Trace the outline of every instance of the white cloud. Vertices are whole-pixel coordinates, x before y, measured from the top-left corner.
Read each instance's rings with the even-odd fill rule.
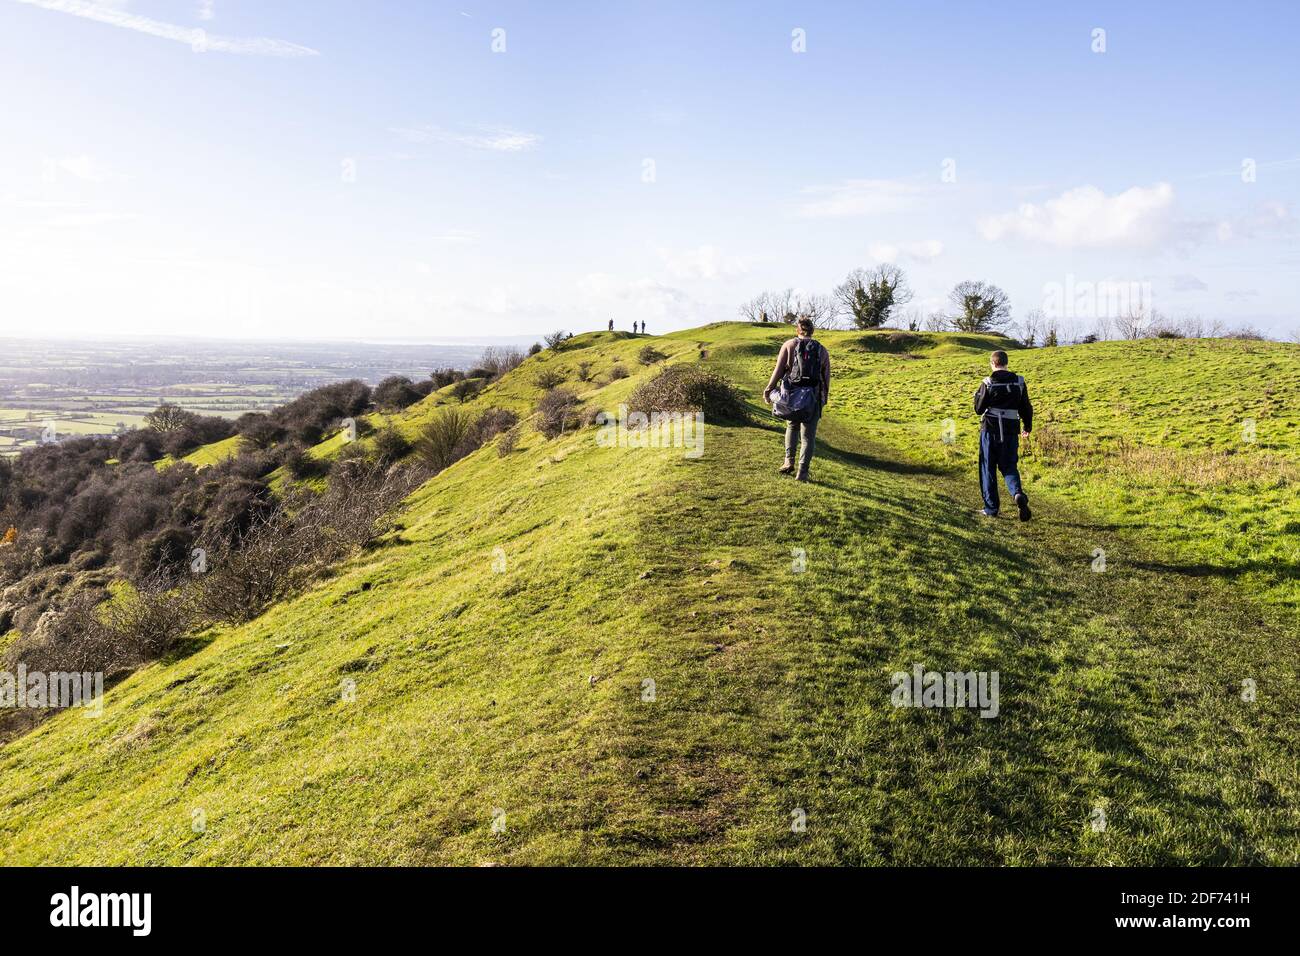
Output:
[[[201,21],[211,21],[214,17],[214,0],[199,0],[197,16]]]
[[[1065,248],[1154,245],[1170,236],[1173,225],[1174,191],[1169,183],[1158,183],[1150,187],[1134,187],[1113,196],[1108,196],[1095,186],[1083,186],[1068,191],[1041,204],[1024,203],[1015,211],[983,219],[979,224],[980,233],[991,242],[1007,238],[1038,242]]]
[[[930,239],[913,242],[891,243],[880,242],[872,243],[868,248],[868,253],[871,258],[879,262],[893,263],[903,260],[923,262],[934,260],[943,253],[944,243],[937,239]]]
[[[198,51],[238,54],[288,57],[317,56],[319,51],[298,44],[262,37],[247,38],[225,37],[208,33],[204,30],[179,26],[130,13],[113,4],[88,0],[16,0],[18,2],[186,44]]]
[[[740,275],[749,271],[748,265],[739,257],[725,255],[714,245],[703,245],[693,249],[675,250],[660,248],[657,252],[663,260],[667,271],[675,277],[686,279],[714,279],[719,277]]]
[[[504,152],[517,152],[531,149],[541,142],[542,137],[536,134],[497,127],[474,127],[477,132],[456,132],[435,127],[393,128],[389,130],[409,142],[416,143],[441,142],[473,148]]]
[[[909,207],[927,191],[921,186],[913,183],[891,180],[850,179],[835,185],[806,187],[802,192],[811,198],[799,206],[799,215],[810,218],[836,218],[872,215],[898,211]]]
[[[1297,221],[1286,204],[1278,201],[1269,201],[1260,204],[1248,213],[1231,219],[1218,222],[1215,227],[1215,234],[1218,239],[1225,242],[1236,239],[1250,239],[1291,235],[1296,231]]]

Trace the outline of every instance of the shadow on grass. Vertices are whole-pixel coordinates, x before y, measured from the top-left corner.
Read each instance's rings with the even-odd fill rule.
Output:
[[[1248,573],[1263,573],[1276,576],[1280,579],[1295,579],[1300,577],[1300,562],[1288,561],[1267,561],[1253,560],[1237,562],[1231,565],[1223,565],[1204,563],[1194,563],[1180,564],[1150,560],[1136,560],[1126,562],[1135,567],[1161,574],[1169,574],[1199,578],[1217,578],[1234,579]]]
[[[816,454],[844,464],[902,475],[951,476],[956,473],[953,469],[927,464],[886,457],[862,451],[853,451],[835,446],[821,440],[819,435],[816,447]]]

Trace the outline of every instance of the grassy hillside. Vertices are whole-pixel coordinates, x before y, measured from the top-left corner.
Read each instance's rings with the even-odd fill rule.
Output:
[[[201,468],[219,463],[235,456],[238,452],[241,440],[240,436],[235,435],[228,438],[201,446],[178,460],[187,462],[197,468]],[[169,455],[156,462],[156,467],[163,469],[174,463],[177,459]]]
[[[410,499],[400,530],[317,587],[241,627],[216,629],[110,690],[102,718],[63,714],[0,750],[0,863],[1298,863],[1300,722],[1294,705],[1299,644],[1288,588],[1273,566],[1242,567],[1248,552],[1295,562],[1293,467],[1297,465],[1295,347],[1205,343],[1102,346],[1017,353],[1046,425],[1079,442],[1127,439],[1148,449],[1202,455],[1234,449],[1259,493],[1244,505],[1235,468],[1204,485],[1149,469],[1129,478],[1102,462],[1079,474],[1069,445],[1034,454],[1027,468],[1039,521],[977,522],[969,396],[984,373],[982,337],[928,336],[906,341],[846,332],[828,336],[838,377],[808,487],[778,476],[779,432],[761,416],[748,426],[709,425],[700,459],[676,449],[598,448],[591,428],[550,441],[530,430],[507,457],[488,446],[437,476]],[[611,409],[654,370],[636,359],[647,342],[675,361],[704,362],[756,394],[782,331],[729,323],[654,338],[592,333],[528,361],[468,404],[532,411],[541,369],[558,369],[590,404]],[[1000,715],[892,707],[889,674],[920,664],[932,670],[997,670],[1001,676]],[[1274,391],[1256,410],[1258,442],[1240,450],[1213,430],[1236,421],[1241,374]],[[392,420],[409,435],[450,396],[435,395]],[[1190,379],[1210,361],[1227,363],[1236,375]],[[939,438],[944,417],[959,423],[952,445]],[[1112,555],[1104,574],[1092,570],[1096,546]],[[593,382],[574,383],[579,362],[591,362]],[[1242,680],[1255,681],[1257,699],[1242,700]],[[607,381],[615,363],[633,376]]]

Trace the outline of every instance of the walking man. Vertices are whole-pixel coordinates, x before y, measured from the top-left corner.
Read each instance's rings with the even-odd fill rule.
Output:
[[[810,317],[804,316],[797,321],[798,336],[787,340],[781,347],[775,369],[763,394],[764,401],[770,404],[778,383],[782,383],[783,397],[789,397],[796,406],[805,389],[809,399],[808,411],[796,420],[788,420],[785,436],[785,458],[779,473],[788,474],[795,470],[796,439],[800,441],[797,480],[808,481],[817,427],[821,413],[828,400],[831,373],[829,355],[826,349],[813,339],[814,325]]]
[[[614,329],[614,319],[610,317],[608,325],[608,331],[613,333]]]
[[[981,417],[979,466],[983,508],[980,513],[986,517],[997,517],[1000,507],[998,476],[999,471],[1018,508],[1020,521],[1028,521],[1031,517],[1028,498],[1023,489],[1018,469],[1019,436],[1031,433],[1033,412],[1024,378],[1007,370],[1008,358],[1006,351],[996,350],[990,354],[991,374],[983,380],[975,395],[974,412]]]

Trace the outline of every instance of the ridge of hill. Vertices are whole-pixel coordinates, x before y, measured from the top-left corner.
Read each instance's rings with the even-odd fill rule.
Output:
[[[1149,461],[1098,462],[1072,482],[1090,452],[1060,443],[1028,451],[1026,473],[1039,521],[977,523],[970,398],[995,338],[938,334],[824,333],[837,372],[809,486],[778,477],[779,431],[769,420],[707,426],[703,456],[688,458],[681,448],[601,447],[586,428],[549,440],[527,429],[509,455],[488,446],[446,469],[409,498],[397,530],[316,585],[241,626],[221,626],[110,689],[101,718],[66,712],[0,749],[0,863],[877,863],[1296,864],[1300,815],[1294,590],[1296,423],[1295,346],[1244,349],[1236,343],[1104,344],[1017,352],[1046,428],[1085,444],[1094,433],[1192,456],[1231,456],[1233,468],[1166,474]],[[613,409],[666,362],[703,362],[754,395],[766,379],[782,328],[723,323],[658,337],[589,332],[530,359],[464,404],[532,413],[543,369],[561,374],[590,406]],[[893,706],[891,674],[922,669],[1000,673],[999,715]],[[1220,374],[1195,379],[1196,394],[1145,410],[1148,398],[1212,360],[1275,391],[1243,406]],[[398,414],[371,418],[411,436],[453,396],[439,392]],[[1154,500],[1163,488],[1197,504],[1252,491],[1254,503],[1208,509]],[[1217,432],[1253,410],[1256,440],[1239,447]],[[1233,548],[1231,526],[1244,520],[1258,567]],[[666,358],[642,366],[637,355],[649,343]],[[327,458],[343,447],[337,435],[312,451]],[[1165,528],[1169,507],[1186,517],[1182,527]],[[590,362],[593,382],[575,382],[580,362]]]

